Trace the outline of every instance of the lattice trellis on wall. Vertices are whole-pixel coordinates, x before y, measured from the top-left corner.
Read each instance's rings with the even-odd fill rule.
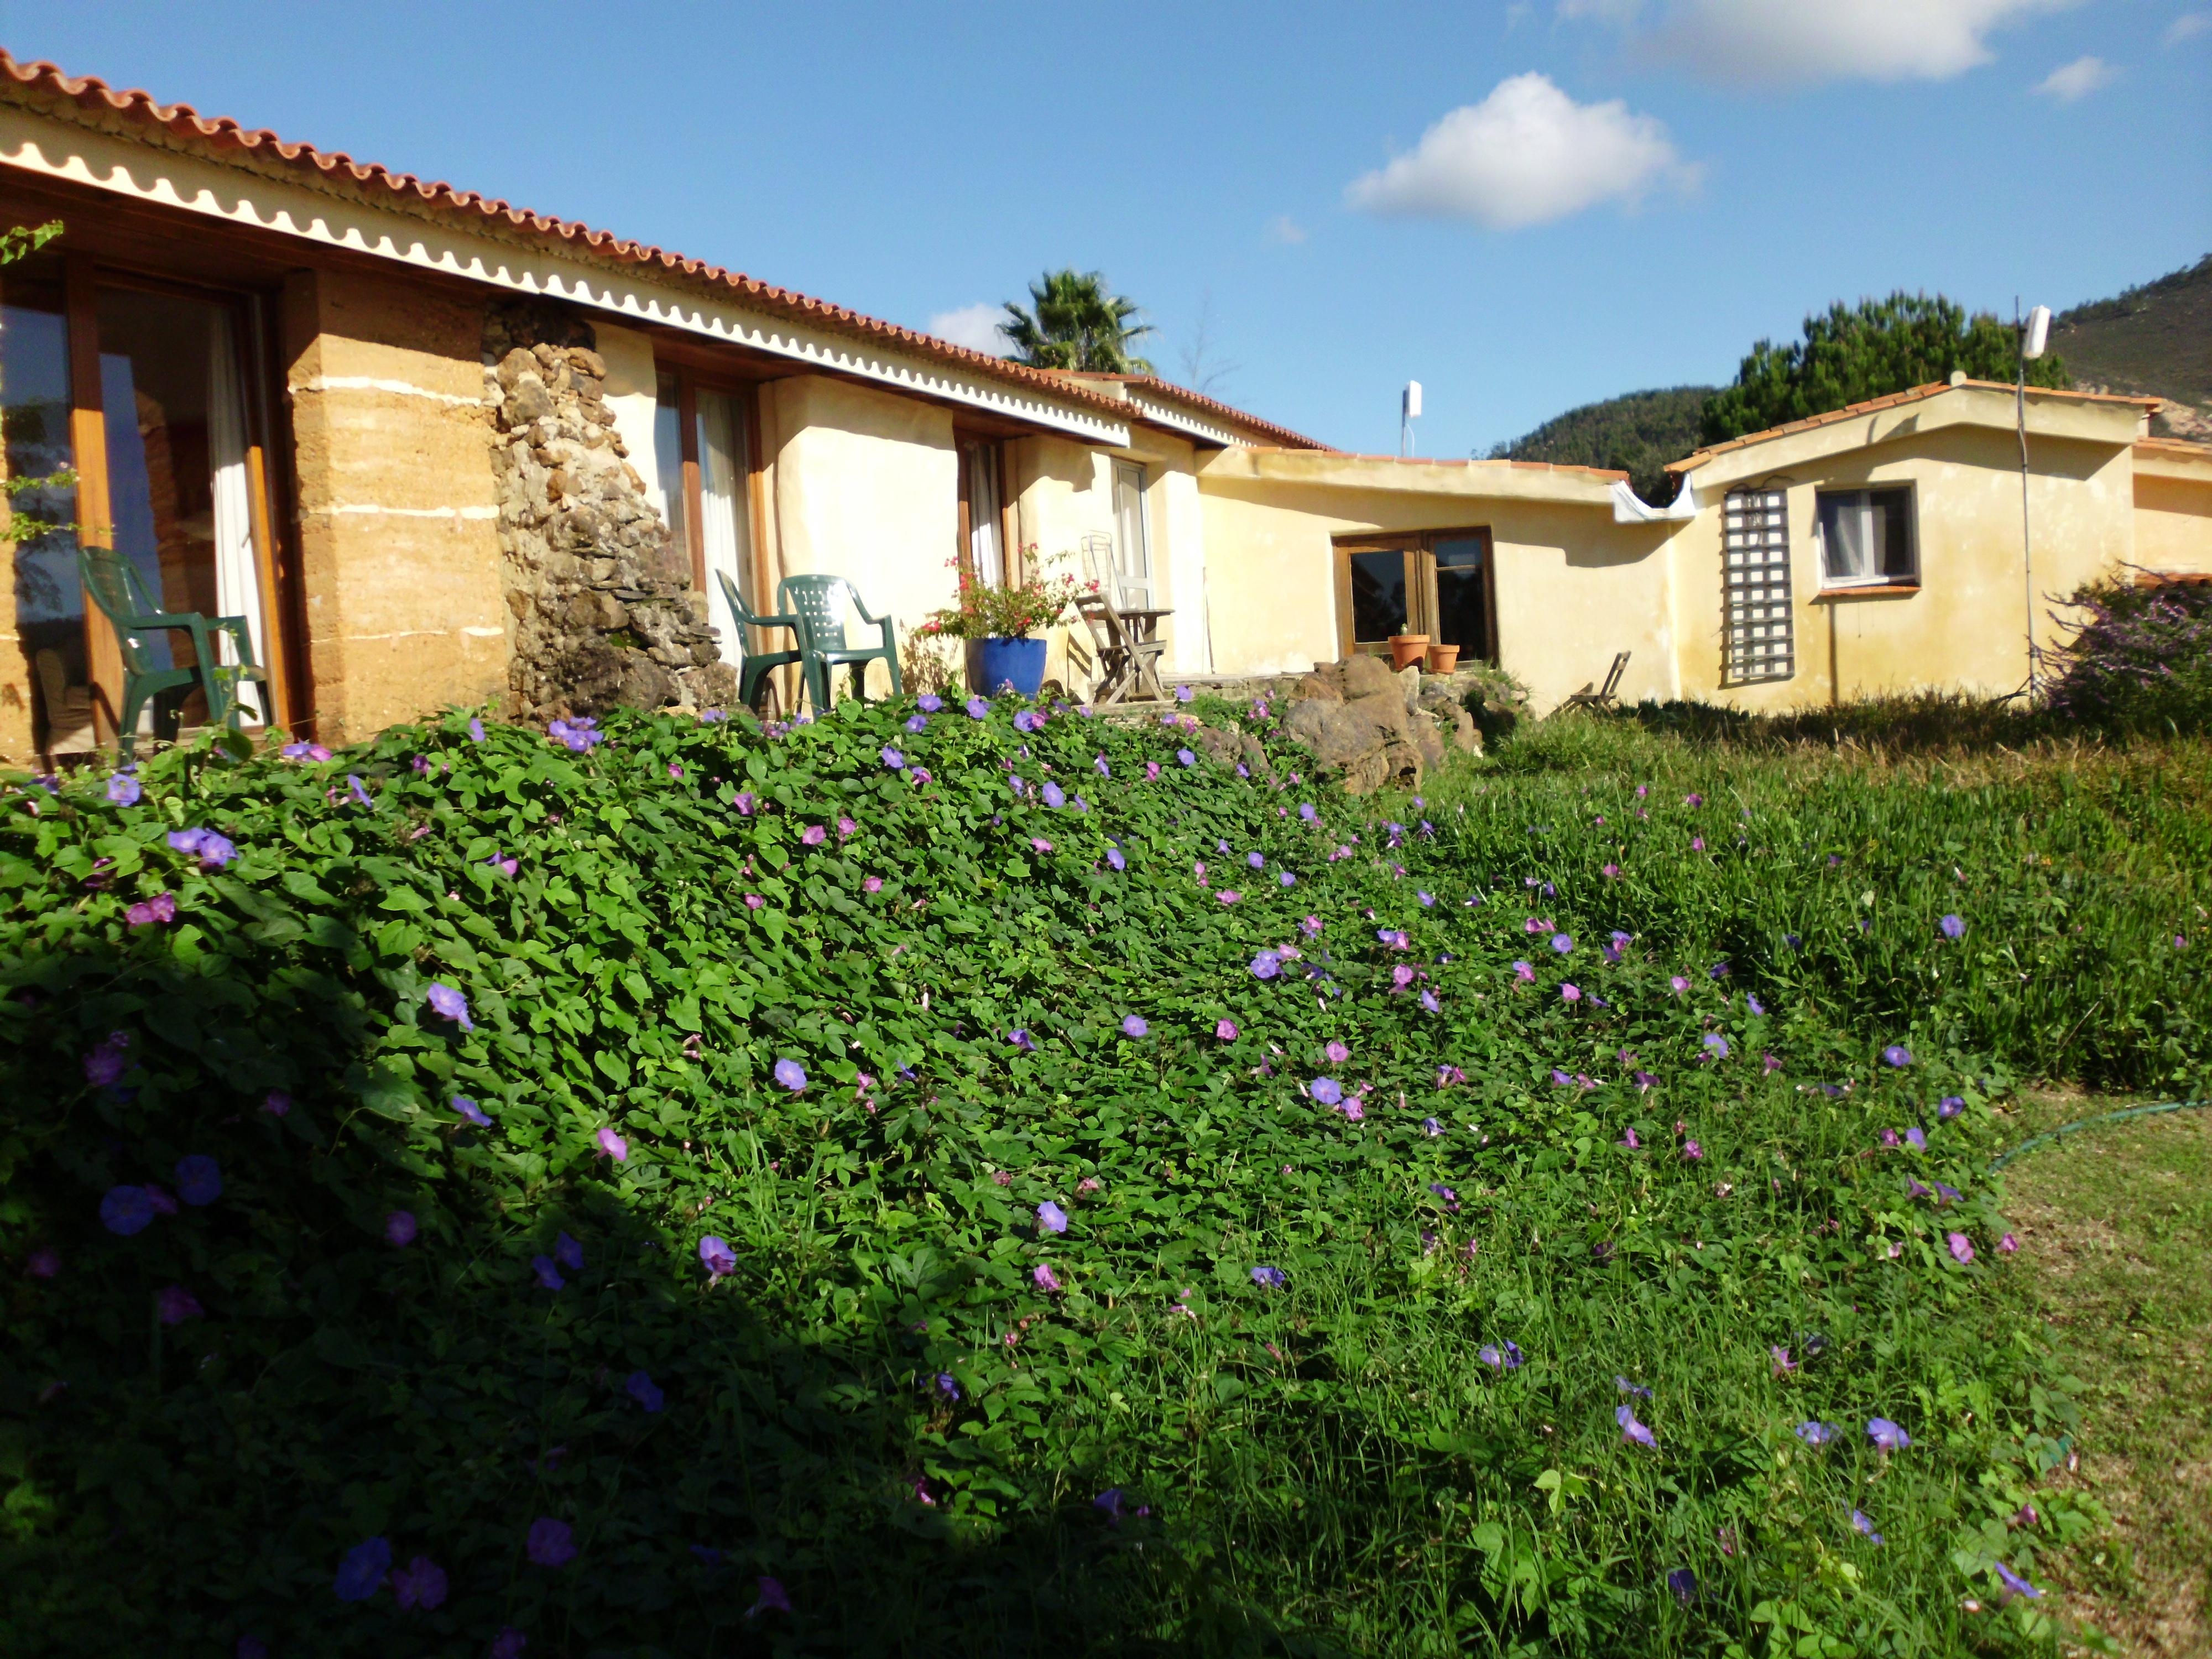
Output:
[[[1795,657],[1786,494],[1780,489],[1741,489],[1728,494],[1723,508],[1723,562],[1725,588],[1726,678],[1734,684],[1786,679],[1794,676]]]

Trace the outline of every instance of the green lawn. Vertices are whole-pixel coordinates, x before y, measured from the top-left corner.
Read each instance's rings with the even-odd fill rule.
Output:
[[[2111,1528],[2069,1549],[2054,1576],[2084,1619],[2144,1659],[2174,1659],[2212,1652],[2212,1109],[2139,1118],[2089,1130],[2026,1155],[2005,1171],[2008,1214],[2022,1246],[2014,1267],[2021,1289],[2051,1328],[2059,1363],[2079,1381],[2078,1465],[2063,1484],[2094,1497],[2111,1512]],[[2013,1141],[2131,1103],[2037,1091],[2021,1099],[2007,1136]]]

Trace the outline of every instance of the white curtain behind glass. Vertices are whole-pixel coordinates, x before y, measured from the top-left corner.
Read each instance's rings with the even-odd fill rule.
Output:
[[[994,445],[977,444],[964,447],[962,458],[968,471],[968,492],[970,523],[970,562],[977,580],[985,587],[1005,586],[1006,576]]]
[[[722,660],[734,668],[742,665],[745,646],[740,624],[730,609],[719,577],[726,574],[749,607],[759,609],[750,592],[748,522],[744,507],[744,428],[737,400],[730,395],[702,392],[697,398],[698,450],[701,465],[702,536],[710,621],[720,635]]]
[[[1832,582],[1864,581],[1880,568],[1875,544],[1879,520],[1865,492],[1854,492],[1823,496],[1820,506],[1826,580]]]
[[[228,313],[218,307],[213,310],[208,381],[209,442],[212,492],[217,610],[220,615],[245,617],[256,664],[269,668],[250,510],[242,398],[232,328]],[[265,723],[268,713],[259,707],[258,688],[241,683],[238,696],[247,718]],[[222,661],[235,664],[239,655],[228,632],[218,635]]]
[[[1119,605],[1124,608],[1147,609],[1153,607],[1153,582],[1144,508],[1145,469],[1137,464],[1115,464],[1114,498],[1119,571]]]

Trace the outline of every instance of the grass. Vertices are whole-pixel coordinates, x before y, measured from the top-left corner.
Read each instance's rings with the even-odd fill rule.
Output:
[[[1998,1110],[2024,1076],[2157,1087],[2212,1066],[2212,988],[2191,970],[2207,899],[2207,747],[1897,752],[1578,719],[1544,723],[1412,801],[1357,803],[1290,780],[1279,749],[1242,778],[1199,752],[1267,718],[1212,708],[1216,730],[1012,726],[1006,706],[980,716],[857,708],[788,733],[623,716],[595,753],[454,716],[317,764],[173,755],[145,768],[143,801],[114,805],[96,780],[9,799],[0,822],[0,1224],[12,1343],[0,1352],[0,1653],[119,1648],[478,1655],[507,1627],[543,1653],[1881,1654],[2051,1652],[2106,1591],[2002,1602],[1995,1570],[2087,1575],[2105,1540],[2097,1495],[2057,1476],[2084,1422],[1981,1169],[2017,1125]],[[103,1193],[167,1175],[186,1153],[220,1159],[224,1194],[117,1237],[97,1219]],[[339,1559],[374,1537],[450,1577],[435,1608],[332,1593]],[[241,850],[210,873],[167,838],[205,825]],[[527,1559],[533,1519],[573,1528],[573,1560]],[[467,1030],[426,1002],[432,981],[466,994]],[[152,1316],[172,1284],[204,1310],[171,1326]],[[1910,1432],[1895,1454],[1869,1442],[1877,1416]],[[727,1243],[732,1270],[709,1277],[702,1235]],[[756,1604],[763,1575],[789,1590],[790,1613]],[[121,1030],[127,1071],[87,1067]],[[167,890],[174,925],[127,917]]]
[[[2096,1498],[2112,1516],[2111,1525],[2063,1556],[2055,1576],[2086,1619],[2142,1659],[2174,1659],[2212,1651],[2212,1109],[2142,1118],[2091,1129],[2022,1157],[2005,1171],[2008,1213],[2022,1243],[2019,1263],[2034,1311],[2051,1326],[2057,1359],[2074,1377],[2083,1416],[2078,1462],[2064,1484]],[[2127,1101],[2036,1090],[2022,1097],[2007,1138],[2013,1141],[2131,1103]]]

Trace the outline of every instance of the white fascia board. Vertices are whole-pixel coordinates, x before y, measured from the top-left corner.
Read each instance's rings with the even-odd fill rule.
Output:
[[[0,105],[0,165],[156,205],[484,284],[519,295],[561,300],[635,322],[667,327],[906,392],[951,402],[1069,434],[1091,444],[1127,448],[1128,424],[1098,413],[1063,407],[1011,385],[964,376],[954,369],[876,349],[862,340],[745,309],[620,270],[606,269],[503,237],[446,225],[436,217],[375,208],[342,192],[213,161],[184,149],[139,143],[94,127],[80,126],[17,106]]]
[[[1224,448],[1237,447],[1241,441],[1231,430],[1133,392],[1128,393],[1127,401],[1147,420]]]
[[[1615,480],[1610,485],[1613,521],[1618,524],[1683,521],[1695,518],[1698,510],[1695,487],[1686,477],[1675,500],[1665,507],[1654,507],[1640,500],[1627,481]]]

